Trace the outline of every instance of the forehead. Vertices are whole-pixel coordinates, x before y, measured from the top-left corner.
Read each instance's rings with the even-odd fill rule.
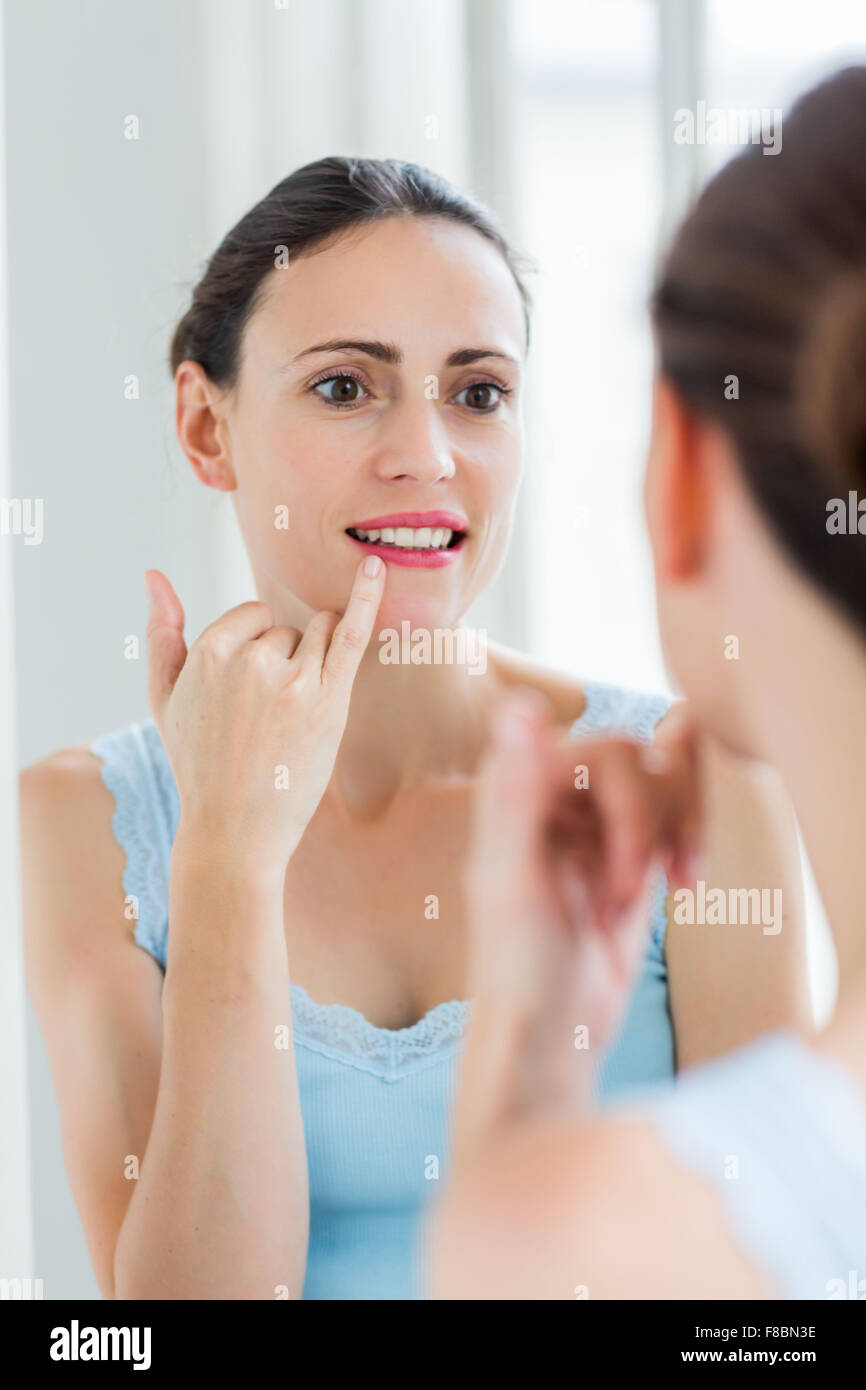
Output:
[[[525,326],[521,299],[508,266],[498,249],[477,231],[446,219],[402,216],[350,230],[326,246],[296,258],[284,269],[270,271],[260,306],[249,321],[245,335],[247,355],[262,359],[297,351],[327,338],[384,339],[397,343],[407,354],[444,355],[458,347],[485,345],[522,359],[525,346]]]

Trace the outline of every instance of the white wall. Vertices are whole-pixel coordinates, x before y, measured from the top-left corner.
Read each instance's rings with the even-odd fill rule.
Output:
[[[23,983],[23,955],[19,924],[18,816],[12,770],[16,762],[13,675],[13,625],[12,552],[23,543],[22,535],[0,534],[0,963],[0,1015],[3,1021],[3,1044],[0,1059],[0,1278],[23,1279],[40,1277],[34,1261],[31,1197],[29,1113],[27,1092],[26,1005]],[[0,498],[14,498],[9,468],[8,411],[7,260],[6,212],[7,206],[5,109],[0,108]],[[2,73],[5,48],[5,20],[0,9],[0,69]]]
[[[44,500],[44,542],[15,548],[17,688],[20,763],[146,714],[142,663],[123,659],[123,636],[144,631],[143,569],[154,564],[168,569],[183,594],[194,622],[203,622],[214,583],[213,510],[193,489],[171,446],[170,383],[163,362],[167,329],[182,297],[179,287],[202,236],[201,109],[195,6],[152,0],[145,6],[106,0],[46,0],[36,5],[14,0],[7,6],[7,81],[12,492]],[[62,1164],[57,1111],[41,1038],[29,1012],[37,1273],[44,1279],[46,1298],[98,1296]],[[140,378],[140,400],[124,401],[124,378],[132,372]],[[141,139],[124,140],[124,119],[134,113],[140,120]]]
[[[429,164],[462,184],[476,164],[467,114],[463,0],[292,0],[289,8],[247,0],[8,0],[8,60],[11,454],[10,493],[44,500],[44,540],[14,549],[19,765],[146,715],[144,662],[124,659],[124,637],[145,634],[144,569],[158,566],[170,576],[184,603],[191,637],[216,615],[252,593],[229,499],[197,485],[174,436],[172,384],[164,361],[171,330],[209,253],[237,218],[295,167],[326,154],[397,156]],[[99,1297],[62,1162],[57,1108],[41,1038],[28,1005],[37,1274],[44,1278],[46,1298]],[[132,373],[140,380],[140,399],[124,400],[124,381]],[[140,121],[140,139],[124,139],[124,121],[132,114]],[[508,609],[492,600],[493,620]]]

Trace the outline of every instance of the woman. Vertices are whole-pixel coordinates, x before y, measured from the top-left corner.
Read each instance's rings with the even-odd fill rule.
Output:
[[[512,254],[485,212],[424,170],[398,163],[328,159],[293,173],[245,216],[214,254],[171,343],[179,442],[201,482],[232,494],[259,597],[216,618],[187,651],[182,606],[166,575],[150,572],[149,719],[48,759],[24,773],[22,812],[29,978],[59,1093],[67,1163],[100,1287],[107,1298],[400,1298],[413,1295],[413,1240],[422,1203],[444,1168],[453,1069],[469,1007],[460,877],[474,780],[492,705],[507,688],[529,685],[545,696],[563,733],[613,727],[649,741],[669,702],[550,674],[505,649],[490,650],[485,672],[457,662],[385,661],[388,633],[451,631],[502,563],[521,466],[520,388],[526,345],[526,299]],[[786,883],[787,929],[774,943],[743,939],[712,969],[686,936],[667,938],[664,884],[650,907],[651,939],[630,1012],[600,1074],[601,1094],[672,1076],[674,1063],[699,1059],[776,1024],[807,1018],[790,817],[774,790],[722,767],[717,776],[716,882]]]
[[[596,973],[594,993],[584,971],[582,1009],[603,1021],[617,1010],[641,925],[633,912],[601,930],[571,892],[582,868],[562,836],[563,809],[574,797],[563,758],[543,717],[531,706],[502,712],[504,733],[483,777],[474,870],[477,1012],[470,1030],[458,1103],[454,1178],[433,1223],[433,1289],[441,1296],[500,1298],[862,1297],[866,1220],[866,954],[864,943],[866,787],[866,392],[866,68],[852,68],[810,92],[786,120],[784,154],[771,161],[749,148],[715,176],[680,229],[661,271],[652,309],[659,357],[645,495],[664,645],[695,719],[733,751],[778,767],[792,795],[834,933],[840,981],[836,1014],[817,1039],[785,1028],[683,1076],[669,1094],[581,1120],[567,1093],[560,1044],[575,1012],[557,1012],[558,982],[587,960]],[[623,778],[623,753],[601,744],[587,753],[595,800],[581,809],[606,848],[627,863],[633,901],[647,865],[658,857],[669,867],[684,914],[697,902],[684,848],[694,835],[697,787],[685,725],[653,768],[632,748]],[[692,920],[710,959],[742,928]],[[609,910],[610,875],[600,873],[591,894]],[[723,633],[739,636],[740,660],[722,660]],[[619,780],[617,820],[606,814],[612,767]],[[733,373],[739,380],[739,399],[724,390]],[[623,802],[632,830],[622,845]]]

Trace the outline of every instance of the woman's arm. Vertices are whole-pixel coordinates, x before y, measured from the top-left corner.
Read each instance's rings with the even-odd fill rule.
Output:
[[[65,1160],[99,1287],[105,1298],[274,1298],[277,1285],[300,1298],[305,1268],[308,1206],[304,1147],[293,1054],[275,1047],[275,1028],[290,1024],[288,976],[282,922],[282,882],[250,882],[240,866],[227,873],[207,855],[198,855],[194,837],[176,842],[171,879],[171,973],[164,983],[157,963],[134,940],[124,914],[123,853],[111,834],[113,799],[101,779],[98,761],[87,749],[72,749],[26,769],[21,779],[24,921],[28,984],[48,1054],[60,1108]]]
[[[187,651],[182,605],[165,577],[152,572],[148,644],[148,699],[174,775],[182,815],[172,851],[169,894],[170,946],[162,1000],[162,1043],[153,965],[133,964],[134,943],[113,934],[123,918],[122,865],[110,844],[111,810],[96,782],[95,758],[79,750],[69,776],[53,764],[31,769],[23,780],[26,914],[32,985],[58,1080],[70,1171],[105,1296],[146,1299],[301,1297],[309,1220],[305,1147],[291,1039],[290,989],[283,916],[284,871],[327,785],[345,725],[354,677],[370,637],[384,588],[384,566],[370,556],[359,567],[343,616],[320,612],[302,633],[275,625],[266,604],[240,604],[213,623]]]
[[[808,1033],[815,1030],[808,984],[803,888],[794,814],[779,775],[772,768],[735,757],[709,738],[702,739],[701,771],[706,849],[701,875],[707,890],[722,888],[728,906],[734,905],[740,921],[721,923],[676,920],[674,894],[668,894],[666,952],[678,1069],[726,1053],[765,1031],[786,1026]],[[663,746],[671,714],[659,724],[656,742]],[[753,921],[760,902],[754,890],[761,890],[761,919]],[[679,897],[681,920],[690,901]]]
[[[120,1228],[135,1184],[125,1176],[126,1155],[144,1157],[158,1085],[161,1052],[160,967],[132,938],[132,923],[124,918],[123,853],[110,832],[114,801],[101,780],[98,761],[86,748],[62,751],[22,771],[20,782],[20,829],[22,860],[22,910],[27,984],[50,1066],[59,1108],[65,1164],[99,1287],[104,1299],[114,1298],[114,1253]]]
[[[290,987],[283,926],[283,873],[266,876],[190,826],[175,838],[171,862],[169,959],[163,994],[163,1054],[158,1093],[145,1163],[120,1231],[115,1258],[116,1297],[126,1298],[274,1299],[282,1289],[289,1298],[302,1297],[308,1233],[308,1187],[304,1136],[291,1035]]]

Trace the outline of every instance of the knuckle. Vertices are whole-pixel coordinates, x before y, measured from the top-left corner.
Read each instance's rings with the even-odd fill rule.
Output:
[[[244,658],[246,663],[258,670],[266,669],[272,664],[273,654],[268,645],[256,641],[248,643],[244,650]]]
[[[341,636],[341,642],[343,647],[350,651],[355,651],[366,646],[366,636],[356,628],[351,625],[343,629]]]
[[[198,655],[214,661],[221,661],[225,659],[228,649],[225,636],[217,627],[203,632],[194,645],[193,650]]]
[[[273,626],[274,619],[272,610],[268,604],[259,600],[250,600],[238,606],[238,611],[243,611],[249,613],[251,617],[259,619],[268,625]]]
[[[338,615],[326,610],[321,610],[316,612],[310,620],[306,630],[323,628],[328,626],[332,620],[338,620]]]

